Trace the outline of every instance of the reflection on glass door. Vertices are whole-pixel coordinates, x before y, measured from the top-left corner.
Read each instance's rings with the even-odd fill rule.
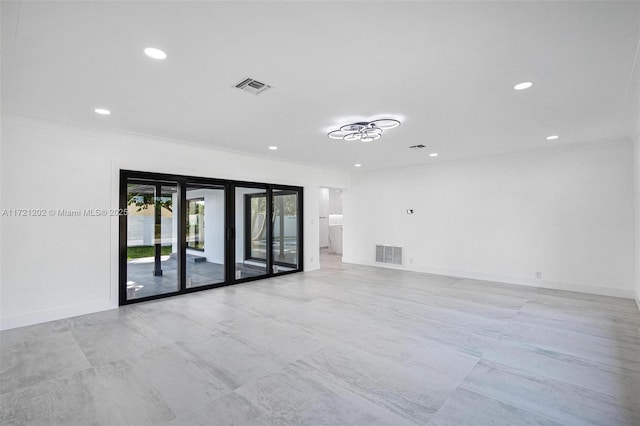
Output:
[[[186,188],[187,209],[186,216],[186,288],[190,288],[222,283],[225,281],[225,191],[223,186],[205,185],[187,183]]]
[[[236,253],[235,279],[239,279],[267,274],[267,235],[268,229],[266,203],[267,205],[266,189],[256,188],[236,187],[235,191],[236,213],[235,229]]]
[[[272,233],[273,237],[272,244],[272,249],[273,269],[274,273],[294,270],[298,269],[298,194],[296,191],[280,190],[275,189],[272,194],[272,209],[273,213],[272,222]]]
[[[191,199],[187,198],[187,248],[191,249],[204,251],[204,244],[205,240],[204,233],[204,220],[205,198],[199,198]]]
[[[266,242],[267,228],[266,205],[266,193],[262,192],[258,193],[245,195],[245,226],[250,231],[246,233],[247,244],[245,245],[246,257],[248,259],[260,260],[266,262]]]
[[[177,185],[173,184],[142,181],[128,180],[127,185],[127,265],[126,299],[129,300],[179,291],[179,282],[177,270],[178,259],[176,209],[178,204]]]

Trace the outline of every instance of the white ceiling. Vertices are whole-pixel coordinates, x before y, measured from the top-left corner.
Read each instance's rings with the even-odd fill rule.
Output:
[[[106,127],[171,138],[264,156],[332,168],[352,169],[354,163],[363,163],[363,170],[551,148],[568,144],[615,140],[631,136],[637,119],[638,82],[631,76],[640,36],[640,2],[106,2],[2,2],[2,113],[25,115]],[[381,140],[369,144],[330,140],[325,133],[352,120],[388,115],[402,119],[402,126],[386,132]],[[231,87],[248,76],[270,84],[275,89],[255,97]],[[150,45],[168,52],[166,61],[153,61],[141,52]],[[516,82],[534,80],[533,89],[517,92],[511,89]],[[112,110],[112,116],[97,116],[92,110],[98,106]],[[407,146],[424,143],[428,148],[417,152]],[[546,135],[559,134],[559,141],[547,142]],[[428,158],[428,152],[439,152],[439,158]],[[276,145],[281,149],[269,152],[268,145]]]

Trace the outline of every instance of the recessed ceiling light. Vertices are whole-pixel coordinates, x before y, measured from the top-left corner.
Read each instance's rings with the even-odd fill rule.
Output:
[[[144,49],[144,53],[148,56],[154,59],[162,60],[166,59],[167,55],[164,51],[161,50],[156,48],[149,47]]]
[[[356,163],[358,164],[354,164],[354,167],[362,167],[362,164]]]
[[[549,136],[545,139],[550,140],[556,140],[560,137],[557,135],[552,135],[550,136]]]
[[[432,157],[437,157],[438,155],[438,153],[430,153],[429,156]]]
[[[101,115],[109,115],[112,113],[108,110],[103,108],[96,108],[95,107],[94,112]]]
[[[526,81],[528,82],[523,82],[519,83],[514,86],[514,90],[524,90],[532,87],[534,83],[532,82]]]
[[[269,146],[268,149],[271,150],[276,150],[279,148],[276,146]]]

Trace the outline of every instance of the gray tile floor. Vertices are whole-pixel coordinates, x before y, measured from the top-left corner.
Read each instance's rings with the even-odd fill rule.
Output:
[[[1,424],[131,425],[221,425],[320,424],[343,425],[534,425],[640,425],[640,313],[632,300],[586,295],[377,268],[343,265],[325,255],[322,270],[211,290],[0,333]]]

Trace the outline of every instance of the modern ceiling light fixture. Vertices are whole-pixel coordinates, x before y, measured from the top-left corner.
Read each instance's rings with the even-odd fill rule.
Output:
[[[556,140],[560,137],[557,135],[550,135],[552,136],[547,136],[546,139],[549,140]]]
[[[371,142],[381,138],[383,130],[394,128],[400,125],[400,121],[394,119],[386,118],[384,119],[377,119],[372,121],[358,122],[341,126],[339,129],[331,131],[328,135],[329,138],[350,141]]]
[[[112,113],[108,110],[103,108],[96,108],[95,107],[94,112],[101,115],[109,115]]]

